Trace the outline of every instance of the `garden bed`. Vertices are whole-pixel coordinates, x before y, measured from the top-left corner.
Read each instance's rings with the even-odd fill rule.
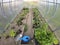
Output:
[[[34,33],[35,37],[35,38],[38,43],[38,45],[54,45],[52,44],[57,45],[58,45],[59,41],[58,43],[58,40],[54,34],[49,28],[48,24],[41,18],[43,17],[40,17],[40,13],[38,9],[36,8],[34,8],[33,10],[34,14],[33,12],[34,16],[33,21],[33,27],[35,31],[35,35]]]

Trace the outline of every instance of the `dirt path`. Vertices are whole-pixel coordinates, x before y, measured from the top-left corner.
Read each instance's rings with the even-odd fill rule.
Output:
[[[29,12],[26,17],[26,22],[28,29],[28,30],[23,34],[31,37],[32,39],[34,35],[34,31],[32,27],[33,25],[32,21],[33,19],[33,14],[32,9],[29,9]],[[35,44],[34,40],[32,40],[27,44],[21,44],[24,45],[35,45]]]
[[[26,24],[27,22],[28,29],[24,35],[27,35],[31,37],[32,38],[33,38],[34,30],[32,28],[32,24],[33,16],[32,9],[29,9],[29,12],[26,18]]]

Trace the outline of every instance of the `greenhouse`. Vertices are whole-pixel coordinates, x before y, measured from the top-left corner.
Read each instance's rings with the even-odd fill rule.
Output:
[[[0,45],[60,45],[60,0],[0,0]]]

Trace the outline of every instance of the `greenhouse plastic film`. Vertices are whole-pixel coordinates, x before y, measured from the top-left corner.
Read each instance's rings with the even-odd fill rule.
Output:
[[[12,1],[8,2],[10,1],[6,2],[2,1],[4,2],[0,2],[0,32],[4,31],[5,30],[5,26],[12,21],[15,17],[21,10],[23,6],[22,5],[23,2],[19,1]]]

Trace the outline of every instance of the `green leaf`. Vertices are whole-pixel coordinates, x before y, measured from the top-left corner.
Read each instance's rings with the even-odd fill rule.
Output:
[[[14,30],[12,29],[11,29],[9,34],[10,34],[11,37],[14,37],[16,34]]]
[[[57,38],[54,38],[53,41],[54,44],[58,44],[59,42]]]

